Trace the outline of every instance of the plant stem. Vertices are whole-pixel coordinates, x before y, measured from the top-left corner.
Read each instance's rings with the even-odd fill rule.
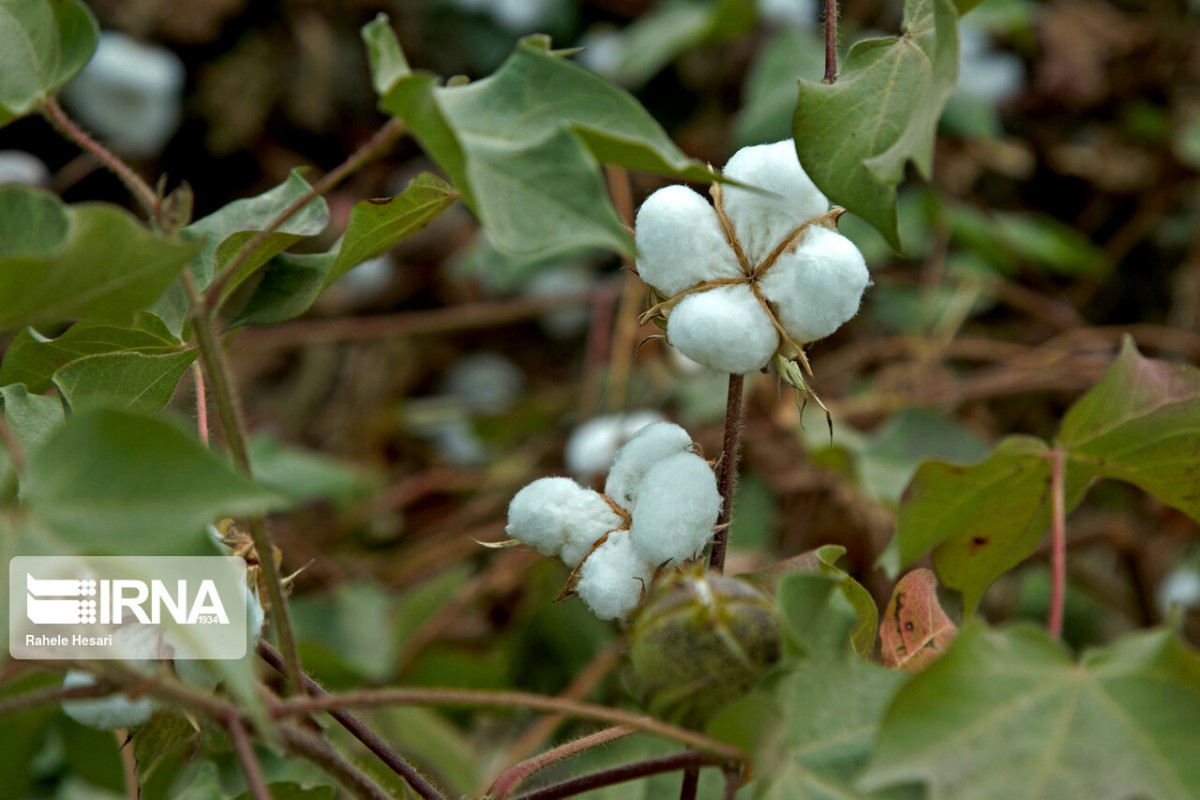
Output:
[[[82,130],[65,112],[55,99],[51,97],[43,101],[41,108],[43,116],[65,137],[74,142],[101,162],[106,168],[117,176],[144,208],[147,214],[157,223],[161,209],[157,193],[126,163]]]
[[[682,800],[695,800],[698,793],[700,772],[699,767],[690,767],[684,770],[681,785],[679,798]]]
[[[823,80],[823,84],[833,84],[837,78],[837,33],[839,6],[838,0],[825,0],[825,17],[824,21],[825,43],[825,68]]]
[[[634,733],[632,729],[619,726],[615,726],[571,741],[515,765],[504,772],[494,781],[486,792],[486,796],[491,800],[507,800],[513,791],[522,783],[534,774],[559,761]]]
[[[376,157],[405,131],[404,123],[396,118],[392,118],[374,134],[370,140],[311,187],[309,191],[295,200],[241,247],[220,274],[216,276],[206,291],[207,304],[214,315],[219,311],[226,285],[256,250],[264,244],[271,234],[312,201],[329,191],[351,174]]]
[[[55,687],[27,692],[0,699],[0,718],[5,718],[27,710],[71,700],[95,699],[109,696],[118,693],[118,688],[106,682],[100,681],[94,684],[69,687]]]
[[[197,419],[197,432],[202,443],[207,447],[209,443],[209,427],[206,391],[202,368],[199,362],[193,362],[192,368],[194,385]]]
[[[709,564],[710,569],[718,573],[723,572],[729,534],[729,529],[740,455],[740,438],[743,415],[743,398],[744,376],[740,374],[729,374],[723,443],[718,480],[718,490],[722,498],[722,506],[717,522],[717,532],[713,542]]]
[[[1066,544],[1063,451],[1054,448],[1049,454],[1051,470],[1051,509],[1052,513],[1051,528],[1052,547],[1051,556],[1051,586],[1050,605],[1047,628],[1050,635],[1056,639],[1061,637],[1065,596],[1066,568]]]
[[[185,269],[181,277],[192,304],[191,311],[196,337],[225,435],[227,446],[237,465],[249,477],[254,476],[246,441],[246,427],[240,401],[229,364],[215,330],[215,319],[207,311],[204,298],[197,288],[189,270]],[[302,691],[302,670],[295,638],[286,604],[282,582],[274,557],[275,550],[262,518],[257,516],[250,519],[250,531],[266,587],[276,632],[285,657],[286,675],[293,691]]]
[[[445,800],[445,796],[434,787],[409,763],[398,753],[393,750],[373,731],[349,712],[339,709],[330,709],[329,714],[394,772],[407,782],[410,787],[424,800]],[[258,655],[274,669],[281,673],[285,671],[284,659],[281,654],[265,641],[260,641],[257,648]],[[329,694],[309,676],[302,674],[303,691],[311,697],[325,697]]]
[[[235,710],[231,709],[222,722],[232,742],[247,783],[247,788],[253,800],[271,800],[271,794],[267,786],[259,763],[247,734],[244,724]]]
[[[725,761],[743,763],[747,757],[740,750],[726,743],[654,718],[600,705],[528,693],[461,689],[407,688],[387,688],[375,690],[352,691],[311,698],[289,698],[275,705],[271,712],[277,716],[352,707],[383,707],[401,705],[425,705],[521,708],[544,712],[557,713],[629,727],[681,743]]]
[[[326,773],[337,779],[348,792],[361,800],[394,800],[393,796],[378,785],[370,777],[348,761],[321,736],[292,726],[281,726],[281,733],[286,745],[289,750],[302,756],[321,767]]]
[[[591,790],[681,769],[698,771],[700,767],[718,765],[709,754],[690,750],[659,757],[646,759],[593,772],[532,791],[519,796],[516,800],[557,800],[578,795]]]

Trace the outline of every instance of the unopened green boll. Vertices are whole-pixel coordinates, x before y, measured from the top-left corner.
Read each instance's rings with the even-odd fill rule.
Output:
[[[632,620],[630,656],[635,688],[652,714],[698,728],[719,709],[748,691],[763,673],[779,660],[781,643],[780,623],[773,599],[743,580],[719,575],[692,572],[671,577],[658,586],[642,611]]]

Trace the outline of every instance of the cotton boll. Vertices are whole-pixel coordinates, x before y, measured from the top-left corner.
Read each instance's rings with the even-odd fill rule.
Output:
[[[175,54],[161,47],[144,45],[118,32],[106,31],[100,35],[97,48],[90,62],[78,76],[65,87],[63,95],[82,120],[118,149],[138,158],[157,154],[178,127],[182,116],[181,96],[185,74],[183,64]]]
[[[695,445],[687,431],[674,423],[662,421],[646,426],[622,446],[615,456],[605,484],[605,494],[614,502],[631,512],[636,507],[639,489],[647,473],[654,465],[668,457],[691,451]]]
[[[453,397],[474,412],[486,414],[499,414],[508,410],[515,402],[524,386],[525,376],[521,369],[509,359],[499,354],[481,352],[468,355],[455,361],[447,371],[442,383],[443,392]]]
[[[755,371],[767,364],[779,344],[778,335],[767,314],[746,285],[716,287],[684,297],[670,313],[667,330],[668,341],[685,355],[703,365],[716,371],[741,374]]]
[[[592,271],[577,263],[569,266],[539,270],[524,287],[523,295],[533,298],[550,298],[558,296],[575,296],[584,294],[593,288],[596,282]],[[539,319],[540,325],[550,337],[561,340],[580,335],[587,330],[591,316],[591,310],[586,303],[574,303],[544,314]]]
[[[770,25],[782,25],[795,28],[810,30],[816,27],[817,19],[817,8],[814,0],[758,0],[758,12],[763,21]]]
[[[638,496],[638,504],[632,515],[631,538],[639,554],[656,566],[689,560],[699,553],[711,538],[722,504],[714,472],[702,458],[692,453],[682,453],[660,461],[647,472]]]
[[[1194,566],[1186,565],[1175,569],[1164,578],[1157,589],[1156,597],[1160,612],[1165,616],[1169,616],[1174,606],[1179,606],[1186,610],[1192,608],[1200,608],[1200,572]]]
[[[769,255],[777,245],[802,224],[827,212],[830,204],[801,166],[790,139],[773,144],[748,147],[739,150],[726,165],[724,173],[727,178],[773,193],[768,195],[732,186],[724,186],[724,208],[733,225],[737,237],[750,260],[756,264]]]
[[[34,155],[18,150],[1,150],[0,155],[0,185],[9,184],[21,184],[37,187],[43,187],[49,182],[50,172],[44,162]]]
[[[734,254],[724,235],[714,208],[699,194],[685,186],[673,185],[654,192],[643,202],[637,214],[635,226],[638,253],[637,268],[642,279],[665,296],[672,296],[701,283],[722,278],[738,278],[742,273]]]
[[[568,566],[576,566],[603,535],[621,525],[620,518],[598,493],[584,487],[569,478],[556,477],[540,479],[523,488],[511,501],[508,512],[507,535],[533,547],[544,555],[560,555]]]
[[[135,699],[119,694],[93,699],[64,701],[61,706],[66,714],[77,722],[97,729],[110,730],[121,728],[133,728],[147,721],[155,709],[155,701],[150,697],[140,697]],[[94,677],[86,672],[72,670],[67,672],[63,684],[64,688],[95,685],[96,681]]]
[[[662,415],[652,411],[639,411],[627,414],[609,415],[597,417],[582,424],[573,431],[566,444],[564,455],[565,464],[569,472],[578,479],[586,481],[606,471],[612,463],[618,449],[642,429],[651,424],[662,420]]]
[[[841,234],[822,226],[813,226],[806,231],[803,239],[795,251],[783,254],[761,279],[760,286],[764,295],[772,304],[783,328],[801,345],[827,337],[857,313],[863,293],[871,283],[865,260],[855,245]]]
[[[648,587],[655,567],[641,557],[634,547],[628,531],[620,530],[614,532],[584,562],[579,571],[575,591],[596,616],[602,619],[622,619],[640,604],[643,589]]]

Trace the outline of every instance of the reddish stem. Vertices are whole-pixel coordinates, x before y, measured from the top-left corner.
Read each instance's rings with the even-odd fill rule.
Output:
[[[717,532],[713,542],[709,563],[710,569],[718,573],[723,572],[729,534],[729,523],[731,519],[734,491],[737,477],[740,452],[740,437],[743,418],[743,398],[744,376],[740,374],[729,374],[723,445],[718,480],[718,490],[722,498],[722,506],[717,522]]]
[[[259,763],[242,721],[235,710],[231,708],[222,721],[231,740],[246,780],[248,791],[253,800],[271,800],[271,793],[267,786]]]
[[[1064,472],[1063,451],[1056,449],[1049,453],[1051,469],[1051,508],[1052,512],[1051,531],[1052,540],[1051,563],[1051,588],[1050,605],[1047,628],[1052,637],[1060,639],[1062,631],[1066,576],[1066,542],[1064,488]]]
[[[823,84],[833,84],[837,78],[837,30],[839,6],[837,0],[825,0],[825,18],[824,22],[825,42],[825,70],[823,80]]]
[[[592,790],[671,771],[696,769],[697,773],[700,767],[720,765],[711,755],[689,750],[669,755],[646,759],[586,774],[521,795],[517,800],[557,800],[575,796]]]

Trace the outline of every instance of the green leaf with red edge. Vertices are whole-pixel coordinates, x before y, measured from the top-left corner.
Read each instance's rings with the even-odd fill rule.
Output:
[[[32,112],[85,66],[96,48],[99,33],[97,23],[85,4],[76,0],[0,0],[0,127]]]
[[[914,672],[924,669],[944,652],[957,633],[957,628],[944,612],[937,597],[937,579],[929,569],[919,568],[905,575],[896,585],[879,630],[881,642],[881,662],[886,667]]]
[[[937,122],[957,79],[958,51],[955,5],[949,0],[906,0],[903,36],[863,40],[850,49],[838,81],[830,85],[801,79],[793,120],[793,135],[800,160],[818,187],[833,201],[873,224],[895,249],[900,250],[896,213],[896,186],[903,180],[905,167],[911,160],[925,178],[930,175]]]
[[[986,460],[972,467],[942,462],[927,462],[918,469],[900,505],[897,533],[901,563],[908,565],[932,549],[936,572],[945,585],[964,593],[964,614],[972,614],[988,585],[1029,556],[1042,540],[1050,520],[1050,450],[1044,442],[1033,437],[1015,436],[1004,439]],[[1067,473],[1065,496],[1066,511],[1073,509],[1083,498],[1090,476]]]
[[[1103,650],[1090,651],[1077,663],[1041,630],[1025,626],[993,631],[976,621],[966,625],[948,652],[901,688],[887,710],[861,789],[872,790],[923,782],[934,797],[969,797],[973,800],[1085,798],[1107,800],[1142,797],[1158,800],[1194,800],[1200,793],[1200,659],[1166,630],[1132,635]]]
[[[1110,478],[1133,484],[1200,522],[1200,370],[1187,364],[1147,359],[1139,353],[1132,339],[1126,336],[1118,358],[1095,387],[1066,413],[1057,442],[1067,453],[1069,471]]]
[[[504,252],[546,256],[583,247],[599,247],[633,255],[633,240],[609,200],[600,166],[605,163],[708,183],[721,178],[683,154],[634,97],[550,50],[545,37],[528,37],[493,75],[471,84],[439,87],[434,76],[377,66],[374,79],[380,83],[393,78],[380,103],[384,111],[402,119],[423,148],[446,173],[479,218],[496,247]],[[378,39],[388,34],[386,20],[377,19],[364,29],[364,35],[382,52]]]
[[[127,212],[110,205],[95,203],[67,206],[52,195],[23,185],[0,186],[0,298],[0,330],[80,318],[127,321],[130,316],[155,301],[199,249],[197,244],[173,242],[145,228]]]

